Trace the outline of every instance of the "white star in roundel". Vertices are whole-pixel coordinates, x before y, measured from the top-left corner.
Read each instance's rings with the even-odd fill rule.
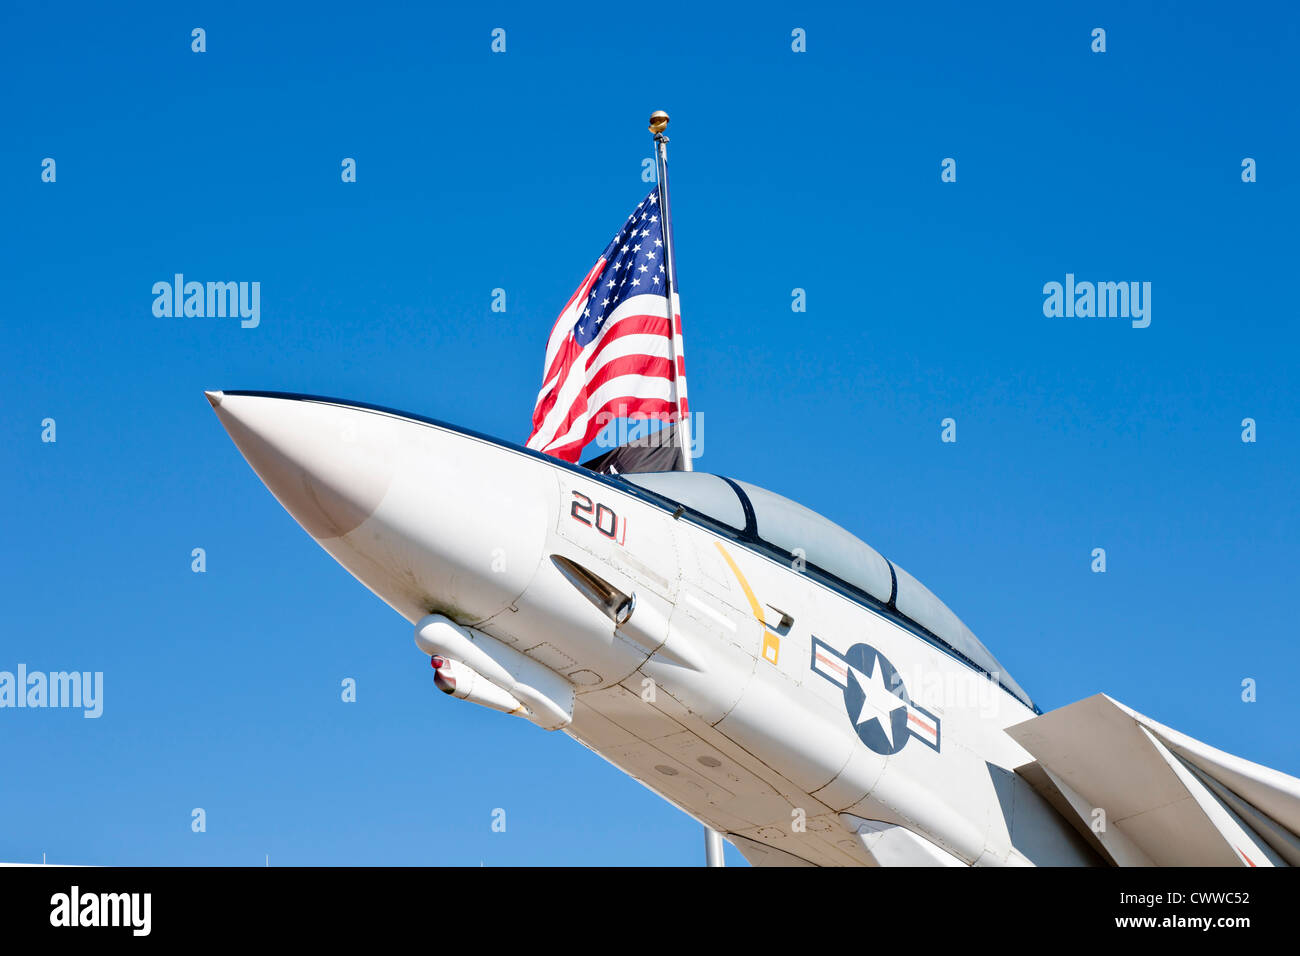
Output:
[[[855,668],[849,667],[849,678],[856,683],[863,693],[863,703],[854,725],[859,725],[876,718],[891,749],[895,746],[892,731],[892,714],[900,707],[905,706],[904,701],[888,689],[884,683],[881,663],[877,655],[871,677],[867,677]]]

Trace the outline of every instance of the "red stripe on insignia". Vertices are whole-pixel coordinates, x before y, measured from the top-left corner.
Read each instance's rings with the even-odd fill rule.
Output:
[[[937,733],[937,729],[909,711],[908,716],[909,721],[917,724],[933,735]]]
[[[838,663],[818,652],[815,658],[831,669],[839,673],[847,678],[847,667]]]

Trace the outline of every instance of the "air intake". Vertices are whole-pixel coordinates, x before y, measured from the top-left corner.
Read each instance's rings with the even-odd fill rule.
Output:
[[[594,606],[617,626],[626,623],[632,615],[636,602],[635,596],[624,593],[599,576],[568,558],[553,554],[549,558],[564,577]]]

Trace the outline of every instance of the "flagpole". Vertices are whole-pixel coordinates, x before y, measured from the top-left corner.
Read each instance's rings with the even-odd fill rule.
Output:
[[[664,133],[669,121],[668,113],[656,110],[651,116],[649,130],[653,133],[656,145],[658,202],[660,207],[667,289],[667,309],[670,331],[670,353],[673,371],[674,399],[678,413],[678,436],[685,472],[693,471],[690,422],[682,407],[681,378],[677,342],[676,308],[677,288],[667,176],[666,149],[668,138]],[[725,867],[722,834],[705,825],[706,867]]]
[[[668,113],[656,110],[651,116],[649,130],[653,133],[656,145],[658,202],[660,207],[666,275],[667,307],[670,332],[670,356],[674,373],[673,378],[674,400],[678,414],[677,434],[682,453],[685,471],[693,471],[690,422],[683,410],[681,388],[681,364],[677,349],[676,305],[678,300],[667,177],[666,146],[669,140],[664,133],[669,121]]]

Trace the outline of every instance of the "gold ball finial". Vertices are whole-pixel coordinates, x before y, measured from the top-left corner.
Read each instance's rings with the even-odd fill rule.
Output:
[[[669,115],[663,111],[656,111],[651,114],[649,129],[652,133],[660,133],[665,130],[669,122]]]

